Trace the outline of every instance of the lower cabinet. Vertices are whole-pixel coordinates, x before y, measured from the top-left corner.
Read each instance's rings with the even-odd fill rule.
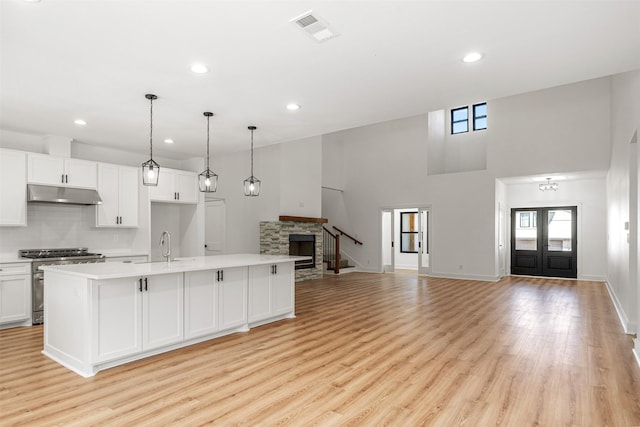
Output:
[[[195,338],[214,333],[218,331],[218,283],[216,279],[216,271],[212,270],[187,272],[184,279],[185,291],[185,339]]]
[[[242,267],[190,272],[185,273],[185,339],[194,338],[247,325],[247,267]]]
[[[98,363],[165,346],[182,341],[183,337],[183,274],[177,273],[145,277],[102,280],[94,281],[93,295],[94,337],[94,360]]]
[[[216,271],[216,278],[219,288],[219,330],[224,330],[239,327],[247,324],[247,267],[236,267]]]
[[[10,324],[18,322],[25,322],[29,324],[29,320],[31,316],[31,278],[30,274],[12,274],[15,270],[26,269],[30,268],[30,264],[25,263],[23,264],[0,264],[0,325],[5,324]]]
[[[294,302],[294,293],[293,284],[295,280],[294,273],[293,263],[281,263],[269,265],[257,265],[249,267],[249,291],[248,318],[250,324],[285,314],[293,314]]]

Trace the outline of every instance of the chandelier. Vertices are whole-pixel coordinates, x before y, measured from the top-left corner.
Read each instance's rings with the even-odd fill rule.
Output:
[[[551,178],[546,178],[547,182],[539,184],[539,190],[542,191],[557,191],[558,189],[558,184],[555,182],[551,182]]]

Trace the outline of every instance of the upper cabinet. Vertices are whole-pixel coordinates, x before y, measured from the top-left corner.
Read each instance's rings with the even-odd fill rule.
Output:
[[[149,187],[150,200],[158,202],[186,203],[193,204],[198,203],[198,192],[197,173],[161,167],[159,176],[158,185]]]
[[[26,180],[27,172],[26,153],[24,152],[5,149],[0,149],[0,201],[0,226],[26,226]]]
[[[28,153],[28,182],[34,184],[38,184],[97,189],[97,163],[83,160],[57,157],[43,154],[32,153]]]
[[[98,166],[98,191],[102,200],[102,204],[96,206],[96,227],[139,227],[138,205],[139,185],[139,168],[100,163]]]

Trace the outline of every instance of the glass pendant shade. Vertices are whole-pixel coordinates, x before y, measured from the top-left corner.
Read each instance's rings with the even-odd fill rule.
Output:
[[[206,170],[199,174],[198,177],[199,184],[199,188],[201,192],[215,192],[217,189],[218,179],[218,175],[209,169]]]
[[[152,158],[146,162],[142,164],[142,172],[143,184],[146,186],[157,186],[158,184],[160,167]]]
[[[207,155],[206,168],[203,172],[198,175],[199,188],[200,192],[210,193],[211,192],[215,192],[217,189],[218,179],[218,175],[211,170],[209,166],[209,123],[210,119],[214,114],[210,112],[204,112],[203,114],[207,119]]]
[[[260,191],[260,187],[261,181],[253,175],[253,133],[257,128],[254,126],[249,126],[248,128],[251,132],[251,176],[244,181],[244,196],[258,196]]]
[[[149,140],[150,154],[150,159],[146,162],[142,164],[142,173],[143,185],[148,186],[157,186],[159,178],[160,166],[153,160],[152,153],[152,146],[153,124],[153,100],[157,99],[157,96],[153,94],[146,94],[144,97],[150,101],[150,136]]]
[[[260,187],[261,181],[252,175],[244,181],[244,195],[247,196],[258,196],[260,191]]]

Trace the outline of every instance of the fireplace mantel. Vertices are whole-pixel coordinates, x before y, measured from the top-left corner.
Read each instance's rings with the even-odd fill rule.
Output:
[[[279,221],[301,222],[306,223],[328,223],[328,219],[326,218],[303,217],[295,216],[279,216]]]

